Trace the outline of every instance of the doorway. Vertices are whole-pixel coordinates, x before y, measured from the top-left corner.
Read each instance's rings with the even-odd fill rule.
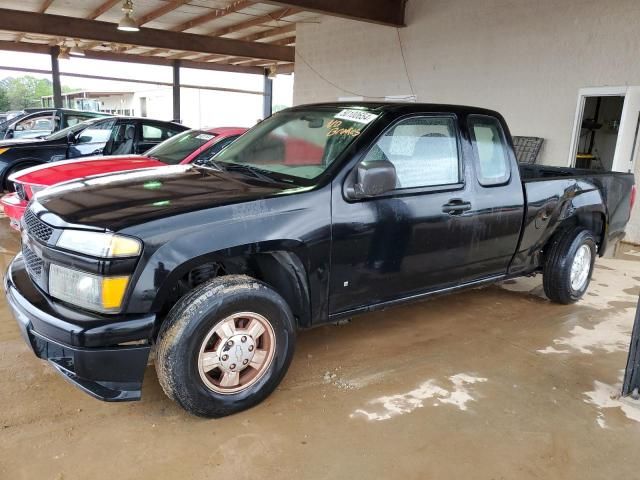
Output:
[[[632,171],[637,152],[638,134],[640,123],[640,87],[604,87],[580,89],[578,98],[569,166],[599,171]]]

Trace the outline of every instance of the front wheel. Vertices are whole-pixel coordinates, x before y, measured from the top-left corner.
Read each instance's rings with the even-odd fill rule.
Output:
[[[222,417],[254,406],[265,398],[277,387],[287,370],[292,358],[295,342],[295,323],[291,311],[283,298],[265,284],[249,277],[232,275],[216,278],[198,287],[181,299],[170,312],[159,334],[156,368],[160,384],[167,395],[192,414],[207,417]]]
[[[543,284],[545,293],[548,298],[556,303],[569,304],[578,301],[585,293],[590,282],[597,252],[596,247],[596,241],[592,233],[584,228],[577,227],[560,232],[552,241],[546,253],[546,259],[544,267]]]

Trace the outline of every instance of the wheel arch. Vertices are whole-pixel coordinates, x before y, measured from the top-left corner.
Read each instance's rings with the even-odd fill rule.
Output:
[[[176,301],[204,281],[218,276],[236,274],[244,274],[262,281],[283,297],[291,309],[299,326],[304,328],[311,325],[311,300],[307,270],[303,259],[299,252],[294,251],[294,244],[288,241],[281,243],[268,242],[268,245],[246,245],[200,255],[186,261],[174,268],[161,283],[152,305],[152,311],[166,313]],[[202,275],[197,284],[193,284],[191,280],[194,275]]]
[[[33,166],[39,165],[43,163],[42,160],[34,158],[29,157],[25,157],[14,161],[4,169],[2,173],[1,184],[6,191],[8,186],[7,184],[9,176],[21,170],[29,168]]]

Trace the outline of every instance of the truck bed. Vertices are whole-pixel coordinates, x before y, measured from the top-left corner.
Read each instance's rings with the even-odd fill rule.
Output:
[[[542,264],[543,247],[560,226],[566,224],[564,220],[570,218],[580,219],[582,225],[586,225],[599,236],[599,254],[603,255],[608,246],[623,238],[625,227],[630,217],[634,174],[617,172],[603,172],[565,167],[555,167],[540,165],[519,165],[526,207],[520,244],[510,269],[511,273],[527,271]]]

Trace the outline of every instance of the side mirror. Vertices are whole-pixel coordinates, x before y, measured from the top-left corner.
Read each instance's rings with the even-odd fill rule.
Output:
[[[396,189],[397,179],[395,166],[389,160],[379,160],[377,161],[368,161],[362,162],[357,166],[356,183],[347,189],[347,194],[350,198],[355,199],[377,196]]]

